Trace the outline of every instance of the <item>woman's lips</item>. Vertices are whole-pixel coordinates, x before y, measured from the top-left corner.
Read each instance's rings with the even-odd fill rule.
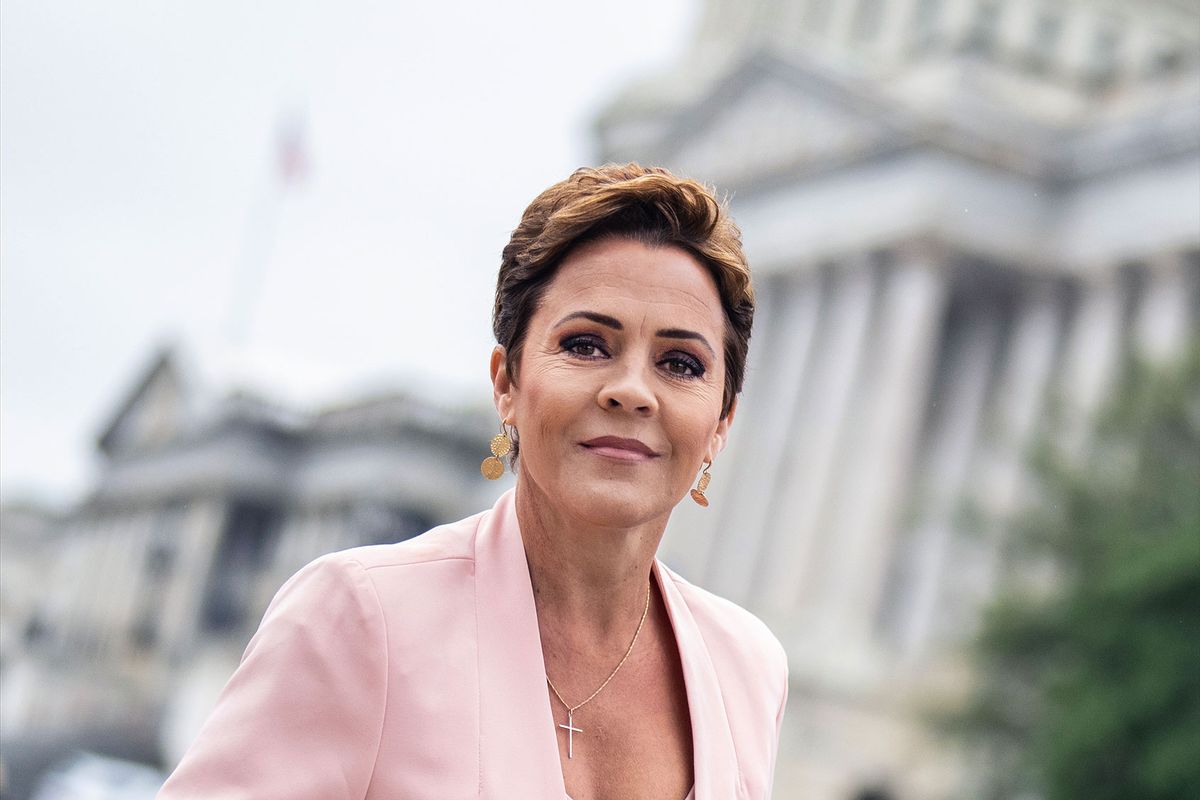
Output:
[[[607,436],[593,439],[582,443],[583,447],[598,455],[620,460],[640,462],[655,458],[658,454],[639,440]]]

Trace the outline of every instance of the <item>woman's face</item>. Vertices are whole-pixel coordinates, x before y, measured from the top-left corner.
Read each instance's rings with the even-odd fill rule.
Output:
[[[530,490],[561,513],[595,523],[626,527],[666,517],[694,480],[703,461],[712,461],[723,446],[732,414],[720,419],[724,379],[723,347],[724,317],[715,281],[688,252],[676,247],[651,247],[630,239],[608,238],[584,244],[568,255],[547,287],[528,327],[515,384],[508,378],[501,347],[492,354],[492,373],[498,411],[519,431],[522,491]]]

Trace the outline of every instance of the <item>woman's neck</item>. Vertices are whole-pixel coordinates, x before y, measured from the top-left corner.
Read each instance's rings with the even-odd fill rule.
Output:
[[[603,646],[607,638],[627,639],[632,619],[634,625],[644,610],[653,561],[667,520],[656,520],[630,528],[606,526],[566,515],[557,505],[542,497],[529,482],[517,480],[516,511],[527,559],[540,628],[566,640]]]

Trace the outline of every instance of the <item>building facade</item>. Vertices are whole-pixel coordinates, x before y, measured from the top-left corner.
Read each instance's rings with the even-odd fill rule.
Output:
[[[747,380],[728,448],[713,467],[710,509],[680,507],[669,527],[661,555],[681,573],[759,614],[784,641],[791,663],[791,692],[775,796],[839,800],[860,797],[939,798],[971,796],[971,763],[925,724],[931,710],[952,704],[971,680],[962,653],[1004,574],[1008,524],[1030,498],[1029,448],[1046,437],[1084,458],[1090,421],[1131,356],[1168,363],[1200,332],[1200,2],[1076,0],[709,0],[691,46],[677,64],[628,88],[596,121],[600,161],[657,163],[715,185],[728,194],[755,272],[759,306]]]
[[[776,781],[777,798],[938,800],[971,796],[971,762],[928,729],[928,711],[954,701],[971,679],[961,651],[1004,575],[1009,523],[1031,496],[1028,447],[1048,436],[1084,458],[1090,423],[1131,355],[1167,363],[1200,333],[1200,1],[1181,0],[708,0],[690,49],[671,68],[629,87],[596,121],[599,160],[660,163],[727,191],[754,266],[759,306],[746,384],[728,448],[714,466],[709,509],[682,504],[673,517],[660,556],[690,579],[749,608],[769,623],[790,652],[791,694]],[[5,570],[0,592],[0,735],[91,724],[150,730],[168,767],[179,757],[225,681],[275,589],[305,561],[334,549],[401,538],[486,507],[505,486],[479,479],[481,448],[495,431],[492,411],[446,410],[404,395],[367,398],[308,415],[235,393],[209,400],[170,351],[150,362],[98,441],[103,464],[94,493],[63,519],[11,514],[4,522]]]
[[[198,731],[277,588],[297,569],[321,554],[352,546],[397,541],[491,505],[504,486],[483,481],[478,470],[481,446],[495,433],[491,409],[448,409],[405,395],[367,397],[304,415],[236,391],[210,399],[170,350],[153,359],[98,440],[103,463],[95,489],[83,503],[61,519],[46,520],[28,535],[19,535],[29,513],[5,520],[6,551],[17,557],[6,573],[1,699],[5,737],[108,726],[117,736],[158,743],[159,752],[142,756],[172,766]]]

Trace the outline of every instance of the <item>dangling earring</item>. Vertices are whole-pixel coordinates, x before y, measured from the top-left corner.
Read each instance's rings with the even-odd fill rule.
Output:
[[[711,480],[711,475],[709,471],[712,462],[706,462],[700,475],[695,488],[690,491],[691,498],[699,505],[703,507],[708,507],[709,502],[705,494]]]
[[[489,480],[497,480],[503,475],[505,468],[502,458],[513,450],[513,441],[508,432],[505,423],[501,421],[501,433],[492,438],[490,445],[490,449],[493,455],[483,460],[480,467],[482,475]]]

